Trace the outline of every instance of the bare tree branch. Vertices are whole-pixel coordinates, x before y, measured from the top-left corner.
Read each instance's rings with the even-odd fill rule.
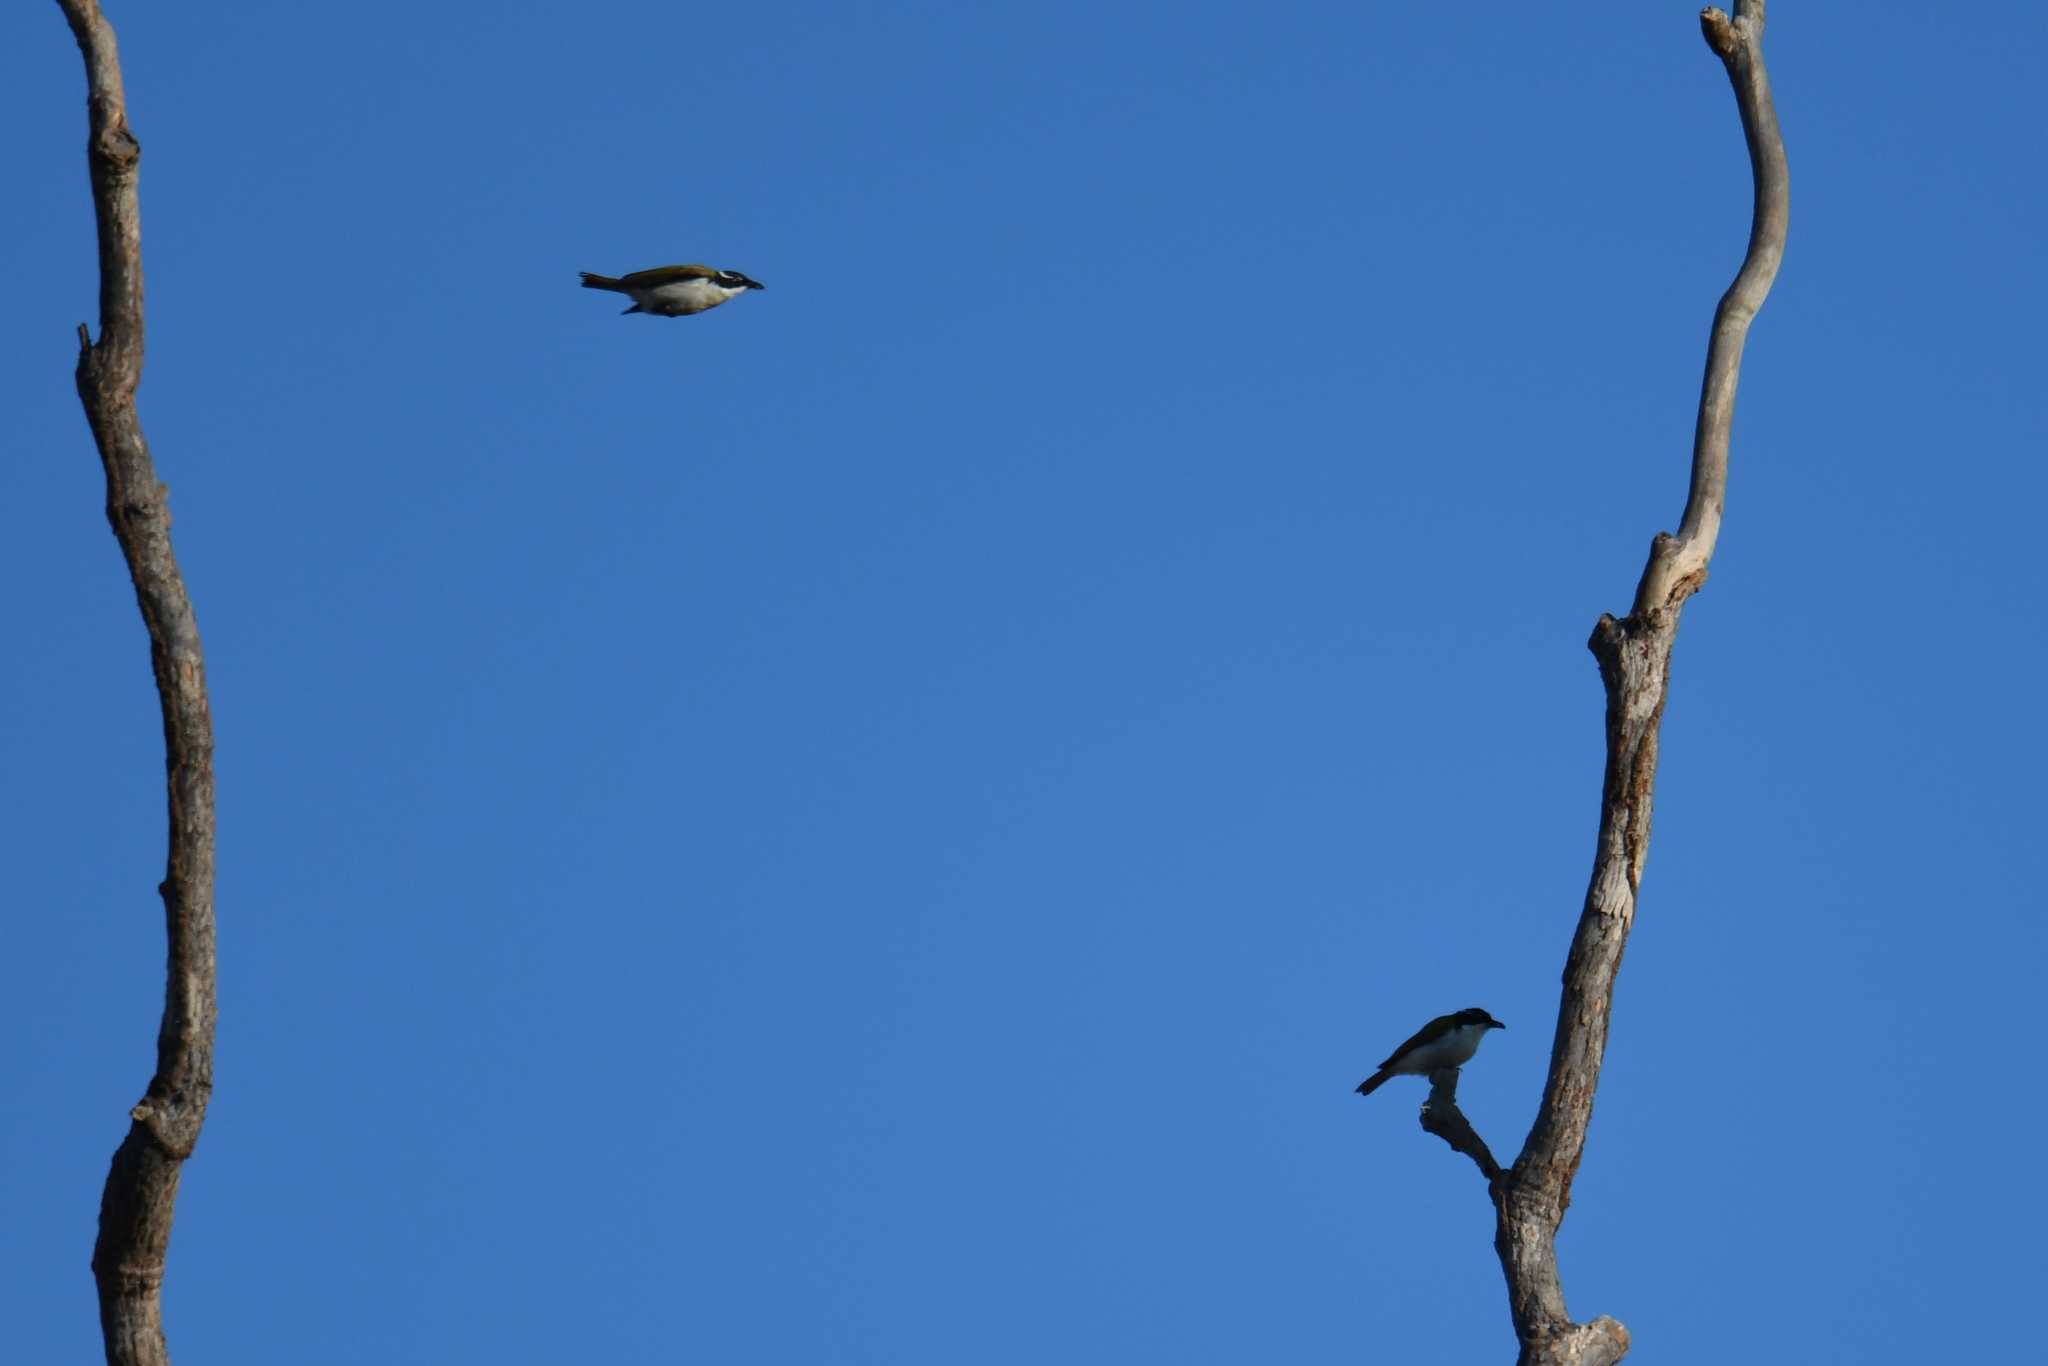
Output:
[[[1743,266],[1717,306],[1696,422],[1691,487],[1677,537],[1657,536],[1631,611],[1631,619],[1665,607],[1675,611],[1704,581],[1722,521],[1731,430],[1741,361],[1748,330],[1773,285],[1782,259],[1789,221],[1789,170],[1760,46],[1766,17],[1764,0],[1738,0],[1735,19],[1714,6],[1701,11],[1701,26],[1709,46],[1722,58],[1734,88],[1752,169],[1754,205],[1750,239]]]
[[[1445,1068],[1430,1072],[1431,1089],[1420,1113],[1421,1127],[1427,1132],[1440,1137],[1455,1150],[1472,1158],[1489,1183],[1503,1175],[1503,1170],[1457,1104],[1456,1092],[1459,1076],[1459,1068]]]
[[[1435,1075],[1422,1126],[1472,1157],[1486,1176],[1496,1210],[1496,1247],[1507,1281],[1522,1366],[1606,1366],[1627,1354],[1631,1338],[1622,1323],[1604,1316],[1583,1324],[1570,1320],[1559,1277],[1555,1241],[1583,1153],[1605,1049],[1615,981],[1632,924],[1649,842],[1660,729],[1681,608],[1706,578],[1722,520],[1731,429],[1741,358],[1749,326],[1765,300],[1782,259],[1788,224],[1789,175],[1762,54],[1764,0],[1738,0],[1734,19],[1715,7],[1702,11],[1701,29],[1731,78],[1749,150],[1754,182],[1753,222],[1745,261],[1716,310],[1699,404],[1690,490],[1678,534],[1658,533],[1627,618],[1602,617],[1589,641],[1605,685],[1607,756],[1595,863],[1580,921],[1568,957],[1550,1067],[1538,1116],[1514,1165],[1503,1173],[1455,1104],[1456,1073]]]
[[[95,345],[82,324],[76,384],[102,460],[107,483],[107,516],[126,560],[148,634],[165,733],[169,820],[168,872],[159,888],[167,916],[168,968],[156,1070],[113,1159],[103,1195],[93,1263],[109,1366],[167,1366],[169,1359],[162,1323],[161,1290],[182,1164],[196,1145],[212,1090],[212,1055],[216,1016],[213,739],[200,636],[173,550],[166,489],[158,480],[135,406],[144,353],[143,281],[136,181],[141,148],[129,128],[115,35],[94,0],[58,0],[83,55],[88,82],[89,170],[97,218],[100,271],[100,339]]]

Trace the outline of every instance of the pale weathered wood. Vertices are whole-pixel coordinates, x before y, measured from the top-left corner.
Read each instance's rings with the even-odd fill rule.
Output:
[[[128,125],[115,35],[95,0],[58,0],[83,55],[88,82],[89,170],[97,219],[100,273],[100,337],[96,344],[81,324],[76,384],[106,472],[106,513],[126,560],[147,631],[165,732],[169,823],[168,869],[159,889],[165,908],[168,948],[167,981],[155,1072],[112,1161],[103,1196],[93,1261],[106,1355],[110,1366],[168,1366],[161,1292],[182,1164],[195,1148],[211,1094],[216,1004],[213,739],[202,649],[195,616],[172,549],[167,491],[158,480],[135,405],[144,355],[143,283],[137,178],[141,150]]]
[[[1754,198],[1752,228],[1744,263],[1716,309],[1701,392],[1688,500],[1677,534],[1658,533],[1627,618],[1602,617],[1589,640],[1605,685],[1607,754],[1594,869],[1567,962],[1548,1078],[1537,1117],[1513,1166],[1503,1173],[1456,1106],[1455,1080],[1434,1086],[1422,1125],[1478,1162],[1496,1207],[1496,1249],[1505,1273],[1522,1366],[1603,1366],[1621,1360],[1631,1345],[1626,1327],[1608,1316],[1577,1324],[1569,1317],[1558,1271],[1555,1241],[1583,1153],[1606,1044],[1615,981],[1634,916],[1649,842],[1660,730],[1681,608],[1706,578],[1722,519],[1735,397],[1746,333],[1773,284],[1782,256],[1788,228],[1789,173],[1761,49],[1764,0],[1738,0],[1733,19],[1715,7],[1701,12],[1702,31],[1731,78],[1752,164]]]

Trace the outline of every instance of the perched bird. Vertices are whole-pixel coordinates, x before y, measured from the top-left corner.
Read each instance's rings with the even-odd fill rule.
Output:
[[[1392,1053],[1379,1067],[1375,1074],[1356,1088],[1359,1094],[1368,1095],[1395,1075],[1418,1075],[1445,1068],[1456,1068],[1471,1059],[1488,1030],[1506,1028],[1503,1023],[1494,1019],[1482,1008],[1469,1008],[1433,1019]]]
[[[616,278],[587,272],[580,272],[583,287],[627,294],[635,301],[624,314],[641,313],[664,317],[689,316],[709,310],[749,290],[758,290],[766,287],[742,273],[693,264],[657,267]]]

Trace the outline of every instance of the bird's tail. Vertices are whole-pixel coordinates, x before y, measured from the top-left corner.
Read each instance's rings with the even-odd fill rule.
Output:
[[[587,272],[579,272],[583,287],[618,292],[625,292],[625,287],[620,279]]]
[[[1391,1077],[1394,1073],[1383,1070],[1376,1073],[1356,1088],[1357,1093],[1361,1095],[1369,1095]]]

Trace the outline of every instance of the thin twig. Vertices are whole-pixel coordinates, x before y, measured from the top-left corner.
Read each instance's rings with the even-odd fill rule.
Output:
[[[1502,1175],[1503,1170],[1458,1105],[1456,1093],[1460,1073],[1458,1068],[1443,1068],[1428,1073],[1432,1087],[1420,1113],[1421,1128],[1441,1138],[1455,1150],[1472,1158],[1485,1178],[1490,1182]]]

